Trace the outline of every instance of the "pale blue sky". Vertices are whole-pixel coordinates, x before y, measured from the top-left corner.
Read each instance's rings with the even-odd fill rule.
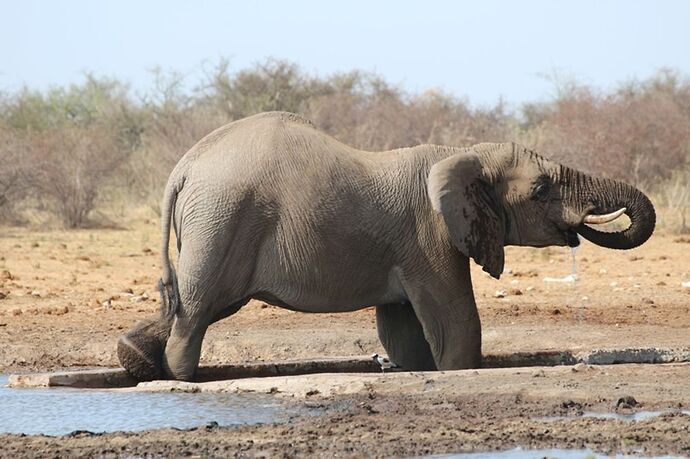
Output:
[[[358,68],[377,72],[391,82],[413,92],[438,87],[467,98],[475,104],[492,104],[501,96],[511,104],[548,97],[553,86],[540,75],[558,72],[605,89],[632,77],[645,78],[666,65],[690,75],[690,1],[495,1],[307,1],[187,1],[165,0],[71,1],[0,0],[0,91],[12,91],[24,84],[40,88],[80,81],[84,71],[127,79],[136,90],[146,89],[151,83],[150,69],[157,66],[190,74],[192,82],[205,61],[216,62],[221,56],[230,57],[232,69],[240,69],[269,57],[285,58],[300,64],[304,70],[321,75]]]

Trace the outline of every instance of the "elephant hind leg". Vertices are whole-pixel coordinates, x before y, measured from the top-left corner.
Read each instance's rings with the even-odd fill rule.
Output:
[[[431,349],[425,338],[422,327],[410,303],[397,303],[376,306],[377,329],[379,337],[388,354],[389,359],[403,369],[413,371],[437,370]]]
[[[165,350],[163,361],[163,369],[168,376],[175,379],[188,381],[193,379],[200,359],[202,343],[207,329],[209,325],[233,314],[249,301],[249,297],[233,302],[228,306],[221,309],[208,308],[201,306],[188,308],[193,314],[178,314],[175,318]],[[211,317],[207,317],[210,310],[218,311]]]

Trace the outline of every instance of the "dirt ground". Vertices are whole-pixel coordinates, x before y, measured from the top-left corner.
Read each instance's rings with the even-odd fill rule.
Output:
[[[473,392],[429,391],[422,393],[372,393],[323,399],[319,402],[328,408],[323,416],[298,418],[285,425],[266,425],[227,429],[212,427],[190,431],[158,430],[142,434],[124,433],[53,438],[1,435],[0,456],[139,455],[148,453],[170,456],[186,453],[207,456],[303,455],[332,456],[404,456],[472,450],[508,449],[515,446],[570,447],[590,446],[600,452],[626,452],[690,454],[690,416],[678,414],[637,422],[595,419],[572,416],[565,420],[545,422],[538,417],[575,413],[579,410],[612,411],[618,398],[633,394],[643,409],[675,409],[690,406],[690,366],[614,366],[588,375],[593,388],[605,383],[608,392],[584,391],[575,396],[567,377],[555,375],[544,378],[530,376],[524,384],[539,387],[552,377],[554,390],[525,394],[519,381],[509,391],[501,381],[487,382]],[[682,286],[690,280],[690,237],[658,234],[639,249],[623,252],[604,250],[586,242],[576,251],[578,282],[556,282],[573,272],[571,249],[506,248],[506,271],[499,282],[473,267],[473,280],[483,326],[484,353],[636,347],[690,347],[690,289]],[[157,309],[156,281],[160,274],[158,221],[149,219],[124,230],[32,231],[20,228],[0,228],[0,373],[116,365],[115,344],[117,336]],[[202,353],[202,363],[383,353],[377,338],[373,308],[346,314],[306,314],[287,311],[253,301],[234,316],[210,327]],[[652,385],[658,389],[643,391],[640,385]]]

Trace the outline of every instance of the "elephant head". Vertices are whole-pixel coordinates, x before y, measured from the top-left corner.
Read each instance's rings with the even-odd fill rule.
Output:
[[[615,249],[631,249],[644,243],[652,234],[655,226],[655,212],[652,203],[642,192],[624,182],[594,177],[551,161],[517,144],[478,144],[466,152],[455,154],[431,166],[427,190],[433,208],[440,213],[447,227],[453,244],[465,255],[472,258],[494,277],[499,278],[504,266],[504,245],[543,247],[553,245],[575,247],[579,245],[579,235],[600,246]],[[587,226],[610,222],[625,213],[630,219],[629,228],[618,232],[602,232]]]
[[[163,367],[163,356],[171,331],[175,313],[179,307],[179,296],[177,290],[177,279],[173,269],[170,273],[171,285],[167,286],[160,282],[159,287],[161,298],[161,309],[159,315],[145,319],[128,332],[120,337],[117,343],[117,353],[119,361],[126,370],[139,381],[146,381],[163,378],[165,374]]]
[[[119,361],[126,370],[139,381],[146,381],[164,378],[162,366],[163,355],[171,328],[171,321],[161,317],[152,317],[141,322],[130,331],[119,338],[117,345],[117,353]]]

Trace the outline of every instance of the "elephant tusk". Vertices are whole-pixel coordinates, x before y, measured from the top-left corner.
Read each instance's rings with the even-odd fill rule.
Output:
[[[591,224],[602,224],[610,222],[616,219],[622,215],[628,209],[624,207],[618,210],[608,214],[598,215],[587,215],[584,219],[584,223]]]

